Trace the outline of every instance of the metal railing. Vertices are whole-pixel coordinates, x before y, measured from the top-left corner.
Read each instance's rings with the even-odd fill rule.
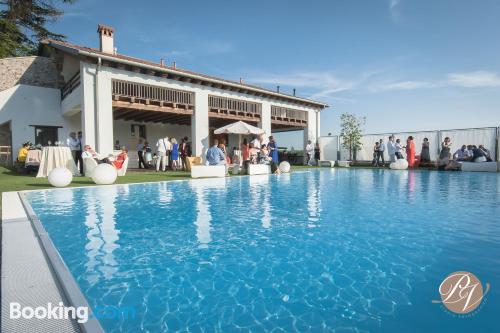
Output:
[[[261,103],[252,102],[241,100],[222,97],[209,95],[209,108],[213,109],[222,110],[226,110],[232,112],[240,112],[256,114],[261,115],[262,107]]]
[[[121,96],[143,100],[155,101],[194,106],[194,93],[185,91],[162,87],[137,83],[118,80],[112,80],[112,94],[116,96]]]
[[[70,78],[68,82],[62,87],[61,92],[61,99],[63,99],[69,95],[72,92],[79,86],[81,82],[80,77],[80,71],[79,71],[71,78]]]
[[[271,105],[271,115],[272,117],[281,118],[285,120],[290,119],[302,121],[307,121],[307,112],[305,111],[283,107]]]

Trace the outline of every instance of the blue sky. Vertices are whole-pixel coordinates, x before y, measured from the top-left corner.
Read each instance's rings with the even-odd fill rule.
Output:
[[[151,1],[116,1],[78,0],[74,5],[63,6],[67,13],[50,27],[54,30],[66,34],[70,42],[94,47],[98,45],[96,27],[99,22],[115,27],[115,45],[120,53],[156,61],[163,57],[168,62],[176,61],[179,67],[238,81],[240,77],[246,82],[274,89],[278,84],[284,92],[297,88],[297,94],[329,103],[333,106],[322,113],[321,129],[322,135],[339,133],[339,114],[349,112],[366,117],[365,133],[492,126],[500,126],[500,10],[500,0],[434,0],[272,1],[216,1]],[[289,145],[301,141],[284,135],[281,139]]]

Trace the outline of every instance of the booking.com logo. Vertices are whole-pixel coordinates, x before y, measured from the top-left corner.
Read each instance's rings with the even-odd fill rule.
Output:
[[[9,313],[10,319],[64,319],[71,319],[75,320],[79,323],[86,323],[90,318],[114,320],[115,319],[134,319],[136,316],[136,312],[133,307],[121,306],[97,306],[91,314],[89,308],[83,306],[79,307],[65,306],[61,301],[56,305],[49,302],[46,306],[30,307],[32,306],[23,306],[17,302],[10,302]]]

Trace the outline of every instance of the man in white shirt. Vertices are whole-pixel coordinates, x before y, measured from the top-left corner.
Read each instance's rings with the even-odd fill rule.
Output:
[[[82,153],[82,159],[90,158],[94,159],[97,163],[108,163],[109,161],[109,159],[107,158],[103,158],[99,153],[95,152],[90,145],[85,145],[84,150]]]
[[[460,149],[455,152],[453,156],[453,159],[457,161],[467,161],[471,160],[471,156],[472,157],[469,150],[468,150],[466,145],[463,145]]]
[[[312,160],[312,155],[314,151],[314,146],[312,144],[311,140],[308,140],[308,143],[305,148],[307,156],[306,164],[308,165],[312,165],[310,163]]]
[[[391,163],[396,161],[396,154],[395,156],[396,149],[395,145],[394,136],[390,135],[392,136],[389,136],[389,141],[387,145],[387,148]]]
[[[76,165],[78,166],[81,148],[81,143],[79,139],[77,137],[75,132],[70,132],[69,137],[66,142],[68,147],[70,148],[72,156]]]
[[[169,139],[170,138],[166,137],[164,138],[160,138],[157,142],[156,147],[156,151],[158,159],[157,158],[156,165],[156,170],[158,173],[161,163],[162,169],[162,171],[165,171],[166,169],[168,157],[168,153],[170,149],[170,144]]]

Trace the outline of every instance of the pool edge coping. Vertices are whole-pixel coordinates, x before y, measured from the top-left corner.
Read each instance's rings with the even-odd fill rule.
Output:
[[[42,249],[44,255],[47,259],[48,266],[54,274],[54,283],[60,287],[64,297],[68,302],[70,306],[76,307],[86,307],[89,311],[89,318],[87,322],[81,323],[75,320],[76,324],[82,333],[105,333],[97,318],[93,314],[92,309],[60,254],[32,208],[25,195],[27,191],[18,191],[17,193],[22,206]]]
[[[192,178],[180,179],[164,180],[156,181],[138,182],[118,184],[101,185],[97,184],[84,186],[64,187],[54,187],[50,188],[34,189],[15,191],[9,191],[12,192],[23,193],[51,191],[58,190],[69,190],[86,188],[115,187],[134,185],[166,183],[177,182],[205,181],[213,179],[218,180],[228,180],[241,178],[246,177],[265,177],[285,175],[290,175],[296,173],[304,173],[311,172],[311,170],[299,170],[297,171],[279,174],[271,174],[249,175],[240,175],[233,177],[210,177]],[[328,168],[318,168],[312,170],[321,170],[325,169],[327,170],[335,168]]]

